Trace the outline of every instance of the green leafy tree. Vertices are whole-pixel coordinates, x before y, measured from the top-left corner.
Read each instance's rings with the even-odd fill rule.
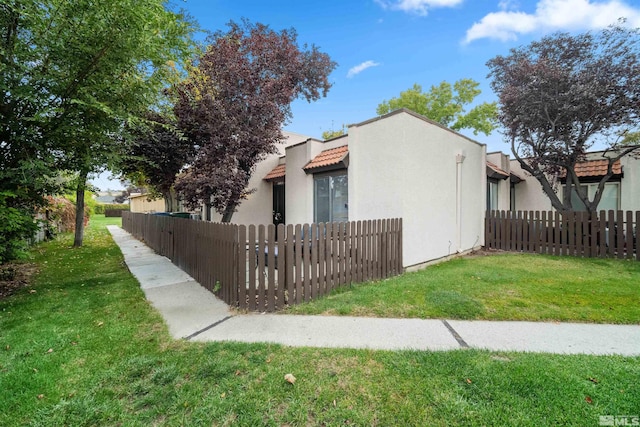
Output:
[[[0,264],[18,257],[22,252],[28,239],[31,238],[37,229],[37,225],[33,219],[33,214],[27,206],[21,206],[13,200],[17,198],[16,194],[6,191],[0,191]]]
[[[16,177],[2,184],[7,189],[26,187],[32,204],[40,203],[43,195],[50,191],[46,178],[61,170],[76,172],[77,224],[74,245],[81,246],[83,234],[84,197],[88,175],[98,172],[114,161],[119,152],[116,147],[122,139],[117,137],[128,119],[141,114],[157,103],[163,87],[172,82],[178,73],[176,65],[191,55],[193,25],[181,14],[168,10],[163,0],[114,0],[107,2],[88,0],[6,0],[0,7],[0,67],[0,143],[5,159],[0,166],[0,175]],[[30,176],[33,181],[23,180],[22,176]]]
[[[129,127],[130,138],[126,148],[126,154],[122,157],[120,168],[124,176],[130,181],[150,189],[152,193],[161,196],[165,202],[165,211],[172,212],[177,208],[177,202],[173,188],[174,183],[178,174],[185,166],[195,153],[195,149],[191,141],[181,135],[176,126],[175,119],[171,113],[148,112],[144,121],[137,122]]]
[[[454,130],[472,129],[474,134],[483,133],[488,136],[497,126],[497,103],[481,103],[472,108],[467,112],[466,107],[470,105],[481,92],[478,88],[479,83],[471,79],[462,79],[457,81],[452,85],[444,80],[437,86],[432,86],[428,92],[423,91],[422,87],[417,84],[405,91],[401,92],[399,97],[383,101],[377,108],[377,114],[382,115],[401,108],[406,108],[437,122]]]
[[[630,29],[619,26],[614,26],[596,33],[589,32],[576,35],[558,33],[510,51],[509,55],[495,57],[488,62],[493,89],[498,94],[500,106],[499,118],[514,156],[522,168],[538,180],[555,209],[560,211],[573,210],[571,194],[575,192],[591,215],[596,211],[604,190],[605,184],[613,174],[612,164],[624,156],[639,151],[637,126],[640,115],[640,29]],[[595,194],[590,198],[575,171],[576,164],[585,160],[585,153],[598,142],[607,147],[602,157],[608,161],[608,171],[599,181]],[[567,187],[562,198],[555,192],[554,181],[563,174],[566,178]]]
[[[323,132],[321,137],[325,140],[327,140],[339,137],[344,135],[347,134],[347,129],[345,125],[343,124],[340,129],[334,130],[328,130]]]

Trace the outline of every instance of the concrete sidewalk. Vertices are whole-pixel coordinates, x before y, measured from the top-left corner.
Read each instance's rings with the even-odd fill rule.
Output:
[[[265,314],[236,314],[225,304],[164,257],[160,256],[118,226],[108,226],[109,230],[122,251],[130,271],[138,280],[147,298],[163,316],[173,337],[201,341],[268,342],[294,346],[395,350],[407,349],[424,350],[449,350],[465,348],[485,349],[499,351],[521,351],[566,354],[589,354],[596,355],[617,354],[631,356],[640,356],[640,325],[614,325],[526,322],[469,321],[426,319],[395,319]]]

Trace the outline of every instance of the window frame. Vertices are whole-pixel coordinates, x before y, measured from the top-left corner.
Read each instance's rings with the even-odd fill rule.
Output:
[[[494,210],[498,210],[499,206],[499,180],[492,178],[487,178],[486,199],[486,207],[488,211]],[[495,192],[492,193],[491,189],[492,185],[495,189]],[[495,207],[492,207],[493,202],[495,198]]]
[[[319,173],[313,175],[313,219],[314,223],[323,222],[331,223],[334,222],[344,222],[342,221],[335,221],[334,203],[335,203],[333,188],[334,187],[332,182],[335,177],[340,177],[344,176],[346,180],[346,217],[343,221],[348,221],[348,217],[349,211],[348,206],[349,202],[348,183],[348,169],[339,169],[334,171]],[[328,207],[328,214],[329,216],[328,221],[319,221],[318,218],[318,181],[324,179],[328,179],[328,188],[329,192],[328,199],[329,206]]]

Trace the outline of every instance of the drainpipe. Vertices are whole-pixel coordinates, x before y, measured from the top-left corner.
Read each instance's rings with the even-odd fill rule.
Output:
[[[457,240],[456,238],[457,246],[457,251],[458,253],[462,252],[462,246],[461,242],[462,234],[462,170],[462,164],[465,158],[465,157],[462,153],[456,154],[456,218]]]

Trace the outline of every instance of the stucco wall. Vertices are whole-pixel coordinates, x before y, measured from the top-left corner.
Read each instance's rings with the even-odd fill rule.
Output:
[[[511,199],[510,194],[510,178],[505,179],[498,179],[498,210],[510,210],[511,205],[510,203]],[[511,171],[510,166],[509,156],[501,152],[493,152],[491,153],[487,153],[486,157],[488,161],[494,164],[503,170],[508,173]]]
[[[629,155],[621,159],[621,164],[623,168],[623,175],[620,192],[620,209],[625,210],[631,210],[636,211],[640,210],[640,158],[636,157],[640,155],[640,151],[637,156]]]
[[[444,257],[483,244],[483,220],[486,203],[485,194],[486,185],[485,146],[467,139],[456,133],[429,123],[406,112],[399,112],[380,119],[349,127],[349,200],[349,214],[350,220],[402,217],[404,226],[403,249],[405,267]],[[459,154],[465,157],[460,166],[460,194],[457,198],[458,176],[456,159]]]
[[[349,135],[327,141],[327,142],[314,139],[310,139],[303,143],[287,147],[286,152],[286,185],[285,189],[286,195],[286,219],[288,224],[299,224],[312,223],[314,218],[313,174],[308,174],[302,169],[306,164],[323,151],[341,146],[348,145]]]
[[[522,169],[518,161],[514,159],[511,162],[511,170],[525,180],[515,185],[515,205],[516,211],[522,211],[551,210],[552,208],[551,202],[544,192],[541,185],[537,180],[537,179]],[[559,188],[559,185],[555,187]]]
[[[263,179],[271,170],[279,164],[280,158],[285,152],[286,147],[299,143],[308,139],[310,137],[294,133],[283,131],[286,141],[278,146],[278,153],[270,155],[256,165],[256,169],[250,179],[248,189],[255,189],[254,192],[248,195],[247,199],[243,200],[231,218],[231,222],[238,224],[269,224],[273,223],[273,198],[272,183],[268,182]],[[213,210],[211,219],[215,222],[219,222],[222,216]]]

